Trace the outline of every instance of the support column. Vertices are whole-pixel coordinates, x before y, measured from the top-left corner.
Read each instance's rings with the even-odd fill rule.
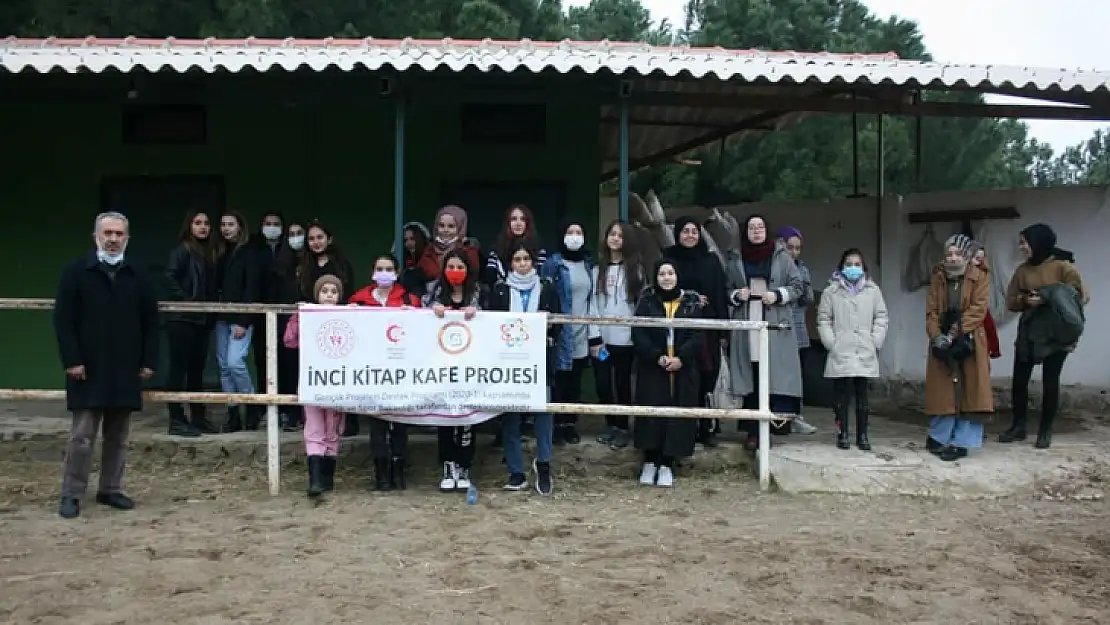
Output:
[[[629,220],[629,111],[628,95],[622,83],[620,103],[619,124],[619,218],[625,222]]]
[[[394,95],[395,114],[394,172],[394,204],[393,208],[394,224],[394,241],[397,248],[394,253],[401,257],[404,238],[403,238],[405,183],[405,124],[406,104],[404,94],[398,90]]]

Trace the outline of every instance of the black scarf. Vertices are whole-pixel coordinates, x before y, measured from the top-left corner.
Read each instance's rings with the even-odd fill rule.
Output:
[[[1022,230],[1020,234],[1024,238],[1032,253],[1028,261],[1030,265],[1039,265],[1049,258],[1070,262],[1074,262],[1074,253],[1055,247],[1057,240],[1055,232],[1047,224],[1037,223]]]
[[[583,232],[585,231],[581,220],[569,218],[563,221],[561,231],[562,235],[559,240],[559,248],[560,254],[564,260],[575,262],[581,262],[587,257],[588,253],[587,247],[585,243],[585,237],[583,234],[583,246],[576,251],[572,251],[567,248],[565,244],[565,239],[569,226],[576,225],[583,228]]]
[[[654,265],[652,277],[652,281],[655,295],[663,302],[673,302],[681,297],[682,291],[678,285],[681,279],[678,268],[674,261],[666,258],[661,258]],[[674,269],[676,276],[676,286],[671,289],[664,289],[659,285],[658,278],[659,269],[664,265],[669,265]]]

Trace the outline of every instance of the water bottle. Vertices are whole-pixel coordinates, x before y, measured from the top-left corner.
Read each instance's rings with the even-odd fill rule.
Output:
[[[467,490],[467,495],[466,500],[469,505],[473,505],[477,504],[478,500],[478,489],[472,482]]]

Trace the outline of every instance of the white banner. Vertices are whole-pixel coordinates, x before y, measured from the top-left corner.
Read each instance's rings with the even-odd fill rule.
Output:
[[[504,412],[543,412],[547,404],[546,313],[479,312],[472,320],[465,320],[462,312],[448,311],[442,320],[426,309],[317,306],[308,304],[300,306],[300,374],[298,390],[299,403],[379,416],[391,421],[422,425],[473,425]]]

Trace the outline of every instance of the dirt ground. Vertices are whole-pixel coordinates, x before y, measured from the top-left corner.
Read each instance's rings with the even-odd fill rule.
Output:
[[[338,492],[318,506],[305,500],[302,467],[286,467],[281,497],[267,497],[264,468],[249,464],[176,465],[150,458],[136,460],[129,469],[127,488],[140,507],[124,514],[88,504],[81,519],[67,522],[56,517],[57,464],[0,459],[0,622],[109,624],[330,623],[505,623],[509,624],[736,623],[1110,623],[1110,509],[1105,501],[1070,500],[1059,485],[1021,499],[963,503],[890,497],[862,498],[760,494],[747,469],[723,467],[682,475],[675,490],[640,487],[615,468],[593,474],[569,460],[562,461],[555,498],[499,491],[501,469],[484,452],[479,505],[467,506],[464,496],[437,493],[430,463],[410,478],[411,490],[400,494],[369,494],[365,468],[347,467],[339,477]],[[1110,470],[1094,466],[1074,480],[1102,486]]]

